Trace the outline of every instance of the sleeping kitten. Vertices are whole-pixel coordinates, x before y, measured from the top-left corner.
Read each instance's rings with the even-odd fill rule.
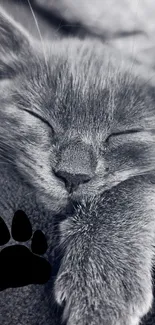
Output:
[[[154,256],[155,224],[155,130],[155,94],[152,86],[131,73],[131,65],[128,61],[123,63],[119,53],[114,53],[107,47],[98,42],[68,39],[42,45],[33,39],[19,26],[1,10],[0,20],[0,148],[1,166],[7,164],[36,190],[36,195],[51,212],[64,214],[68,207],[73,206],[72,212],[68,213],[67,217],[60,225],[60,247],[63,256],[55,284],[54,293],[56,301],[64,307],[63,318],[67,325],[139,325],[141,318],[151,309],[152,299],[152,269]]]

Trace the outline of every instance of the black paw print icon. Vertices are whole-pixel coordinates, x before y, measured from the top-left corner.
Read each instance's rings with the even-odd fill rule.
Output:
[[[11,236],[8,228],[3,219],[0,216],[0,246],[2,246],[0,253],[0,291],[4,290],[8,288],[12,288],[24,286],[31,284],[43,284],[47,282],[50,278],[51,272],[51,265],[44,257],[40,256],[46,253],[47,247],[47,242],[45,236],[41,230],[36,230],[32,235],[32,227],[30,222],[26,214],[21,210],[15,212],[12,222],[11,232]],[[24,245],[24,242],[31,240],[31,250]],[[17,242],[22,243],[20,244],[16,243],[12,245],[8,245],[11,237]]]

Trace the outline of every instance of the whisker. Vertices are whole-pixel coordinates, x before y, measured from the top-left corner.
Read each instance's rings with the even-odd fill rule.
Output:
[[[28,4],[34,20],[36,26],[40,39],[42,46],[42,50],[45,62],[45,64],[48,72],[48,67],[46,54],[45,49],[43,38],[41,34],[41,32],[39,26],[38,21],[35,14],[31,4],[30,1],[31,0],[27,0]]]

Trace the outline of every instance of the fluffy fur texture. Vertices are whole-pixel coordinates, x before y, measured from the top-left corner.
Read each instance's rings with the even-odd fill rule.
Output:
[[[70,325],[138,325],[141,319],[150,309],[152,302],[152,270],[154,254],[155,219],[155,175],[154,171],[155,155],[155,133],[154,129],[155,117],[155,96],[153,88],[131,72],[131,63],[120,60],[119,53],[113,54],[111,50],[97,42],[70,39],[57,41],[50,45],[45,43],[43,51],[41,44],[33,40],[1,10],[0,17],[0,150],[1,167],[7,166],[34,189],[37,197],[52,213],[64,213],[71,204],[74,208],[60,224],[60,240],[59,247],[62,253],[61,265],[54,285],[54,295],[57,302],[64,306],[63,319]],[[61,167],[67,170],[76,169],[89,170],[90,180],[78,186],[69,194],[62,179],[54,172]]]

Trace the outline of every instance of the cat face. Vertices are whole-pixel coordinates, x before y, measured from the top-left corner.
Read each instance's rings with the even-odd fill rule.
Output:
[[[130,67],[119,60],[119,54],[113,55],[109,49],[98,42],[67,40],[56,41],[43,47],[30,38],[24,31],[7,17],[5,13],[1,11],[0,18],[0,117],[0,154],[1,160],[14,166],[39,192],[44,201],[49,202],[54,209],[59,210],[66,206],[68,200],[77,200],[95,195],[102,192],[131,177],[151,171],[154,167],[155,158],[154,145],[155,136],[154,127],[154,95],[153,90],[136,77],[131,74]]]

